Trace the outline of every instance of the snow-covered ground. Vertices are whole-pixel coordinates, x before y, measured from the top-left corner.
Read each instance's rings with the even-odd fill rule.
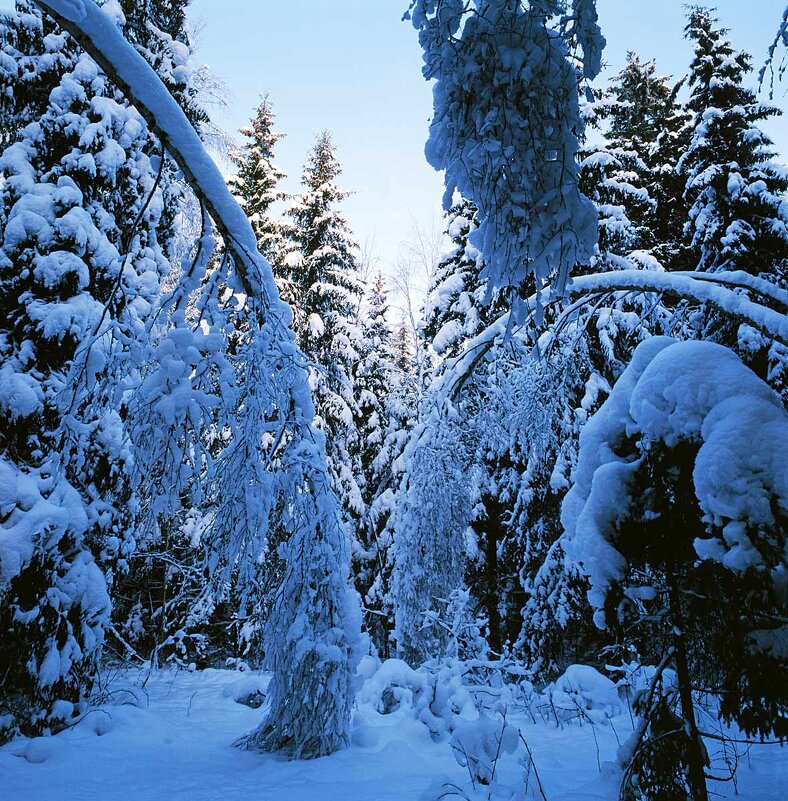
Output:
[[[331,756],[311,761],[290,762],[233,748],[232,741],[258,724],[263,712],[235,701],[266,684],[265,677],[226,670],[207,670],[193,673],[172,670],[155,674],[141,690],[143,674],[127,671],[106,676],[110,702],[90,714],[76,726],[51,738],[18,739],[0,749],[0,797],[5,801],[232,801],[414,801],[437,798],[451,783],[466,787],[469,773],[456,762],[447,738],[436,742],[406,705],[384,716],[363,700],[355,713],[352,747]],[[602,725],[532,721],[528,716],[509,716],[508,722],[520,729],[531,750],[548,801],[615,801],[619,778],[612,765],[619,738],[625,738],[632,729],[627,711]],[[787,797],[787,752],[777,746],[758,746],[739,762],[738,794],[731,783],[712,786],[717,798],[736,798],[742,801],[778,801]],[[501,758],[496,778],[510,787],[523,786],[523,769],[516,754]],[[527,798],[539,797],[532,775]],[[466,796],[444,795],[448,801]]]

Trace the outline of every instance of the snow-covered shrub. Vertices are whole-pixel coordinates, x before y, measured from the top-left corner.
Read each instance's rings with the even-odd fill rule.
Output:
[[[549,700],[551,707],[564,713],[569,717],[575,717],[579,714],[594,723],[603,723],[621,712],[622,706],[617,689],[617,684],[590,666],[584,665],[570,665],[567,670],[544,690],[544,694]]]
[[[413,718],[426,726],[434,740],[444,740],[456,727],[461,719],[473,719],[478,715],[473,697],[464,683],[461,662],[447,662],[414,669],[400,659],[389,659],[380,664],[378,668],[364,671],[365,679],[356,697],[357,704],[368,706],[383,715],[395,713]]]
[[[425,610],[422,625],[422,631],[427,631],[433,627],[439,627],[441,631],[437,638],[445,639],[446,643],[445,651],[437,656],[444,658],[466,660],[477,657],[482,658],[486,655],[487,646],[482,634],[483,620],[474,614],[470,592],[467,588],[458,588],[451,591],[447,599],[435,598],[433,608]]]
[[[266,677],[255,675],[245,675],[244,677],[225,687],[222,693],[224,697],[230,698],[237,703],[248,706],[255,709],[261,707],[265,702],[270,682],[270,677]]]
[[[495,718],[481,712],[476,720],[468,721],[464,720],[459,722],[452,733],[450,742],[455,758],[459,764],[467,769],[473,783],[489,785],[494,778],[497,761],[505,754],[511,754],[518,748],[518,731],[506,722],[505,718]]]

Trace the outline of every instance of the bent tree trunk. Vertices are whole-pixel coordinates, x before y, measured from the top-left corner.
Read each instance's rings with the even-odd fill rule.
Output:
[[[82,46],[140,113],[158,137],[215,223],[232,259],[235,276],[248,297],[250,316],[268,362],[266,375],[276,389],[276,407],[287,430],[289,472],[282,482],[302,516],[289,548],[291,559],[279,597],[277,630],[282,634],[270,642],[266,656],[273,669],[273,699],[264,731],[264,747],[297,757],[315,757],[331,753],[349,741],[352,686],[360,624],[358,597],[351,591],[347,542],[328,483],[324,436],[313,427],[314,415],[305,360],[294,341],[291,308],[279,298],[271,266],[258,252],[256,237],[250,223],[191,123],[150,65],[124,37],[114,21],[92,0],[36,0],[37,4]],[[258,737],[253,744],[244,739],[245,747],[257,747]]]

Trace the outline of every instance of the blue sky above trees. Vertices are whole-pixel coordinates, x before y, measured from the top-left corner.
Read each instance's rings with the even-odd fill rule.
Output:
[[[415,31],[401,19],[407,0],[340,0],[330,3],[308,0],[274,3],[255,0],[193,0],[193,19],[204,19],[204,28],[197,38],[199,60],[209,63],[225,80],[231,93],[228,109],[215,111],[216,122],[234,132],[250,118],[260,94],[268,91],[275,108],[279,129],[288,134],[278,145],[278,162],[289,176],[284,188],[295,192],[306,150],[322,127],[332,130],[344,169],[343,186],[356,192],[344,205],[359,242],[372,242],[385,267],[395,259],[401,240],[409,238],[413,219],[424,225],[439,217],[442,179],[426,162],[422,153],[432,108],[430,88],[421,76],[421,54]],[[664,0],[658,4],[625,0],[599,0],[600,22],[608,42],[604,83],[623,63],[627,49],[635,49],[643,58],[656,58],[661,72],[680,76],[687,68],[691,58],[690,44],[678,37],[684,25],[685,0]],[[717,0],[715,4],[722,22],[731,28],[734,46],[753,53],[756,68],[761,65],[784,8],[784,0]],[[768,127],[782,153],[788,152],[788,123],[784,119]],[[774,99],[782,103],[784,86]]]
[[[216,122],[231,133],[248,122],[262,93],[268,92],[275,109],[279,129],[288,135],[278,145],[278,163],[289,174],[283,188],[296,192],[305,155],[318,131],[328,127],[334,137],[344,169],[342,186],[356,193],[346,201],[345,210],[360,244],[370,243],[386,270],[396,258],[401,241],[410,238],[413,221],[428,227],[433,220],[440,226],[442,179],[424,160],[423,149],[432,108],[431,91],[421,75],[421,54],[415,31],[401,19],[408,0],[338,0],[329,4],[318,0],[290,0],[286,4],[255,0],[192,0],[192,19],[199,25],[197,61],[207,63],[224,79],[230,94],[227,108],[211,110]],[[679,35],[684,26],[685,0],[663,0],[658,4],[634,0],[598,0],[601,25],[608,42],[602,84],[622,66],[628,48],[647,58],[655,58],[662,73],[681,75],[690,64],[691,48]],[[714,5],[723,24],[729,27],[734,45],[753,54],[756,70],[761,66],[784,8],[784,0],[715,0]],[[776,142],[781,155],[788,152],[788,121],[784,118],[764,126]],[[777,88],[775,103],[783,104],[786,84]],[[0,8],[12,7],[12,0],[0,0]]]

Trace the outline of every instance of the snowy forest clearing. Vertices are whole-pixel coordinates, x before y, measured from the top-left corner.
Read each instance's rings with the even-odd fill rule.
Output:
[[[370,702],[358,704],[352,719],[352,746],[327,757],[306,761],[290,761],[232,747],[234,740],[259,724],[264,709],[254,709],[234,700],[267,685],[267,678],[256,674],[214,669],[191,672],[172,669],[153,674],[142,690],[147,672],[135,670],[107,673],[105,690],[113,700],[88,714],[78,725],[53,737],[16,740],[0,749],[0,767],[5,799],[36,801],[158,801],[275,800],[304,801],[415,801],[438,798],[441,784],[468,785],[468,772],[454,760],[448,740],[433,741],[427,726],[417,721],[407,706],[381,715]],[[633,727],[626,709],[602,725],[532,721],[525,712],[510,715],[507,721],[521,731],[530,748],[548,801],[616,801],[621,773],[614,765],[618,737],[626,739]],[[758,744],[742,759],[737,772],[738,793],[731,782],[713,784],[714,797],[744,801],[777,801],[783,799],[788,778],[788,760],[783,749]],[[523,770],[514,754],[500,759],[496,778],[507,787],[524,787]],[[540,798],[531,775],[529,794],[513,798]],[[482,794],[471,798],[487,799],[486,788],[479,786]]]
[[[193,65],[187,0],[20,0],[0,18],[0,553],[0,791],[16,799],[409,799],[416,801],[697,801],[784,798],[788,735],[788,174],[762,125],[782,112],[759,97],[769,62],[780,80],[788,47],[788,7],[756,89],[747,82],[753,66],[709,8],[689,8],[683,33],[694,51],[687,75],[675,82],[633,53],[607,89],[598,85],[605,43],[594,0],[412,0],[406,15],[418,32],[425,79],[435,82],[426,158],[445,178],[446,229],[438,250],[413,246],[430,286],[422,309],[413,304],[407,270],[398,273],[399,324],[385,276],[360,251],[339,205],[347,198],[332,136],[323,130],[306,156],[299,195],[281,193],[272,105],[264,96],[239,148],[209,122],[214,79]],[[238,172],[227,177],[209,152],[219,141]]]

